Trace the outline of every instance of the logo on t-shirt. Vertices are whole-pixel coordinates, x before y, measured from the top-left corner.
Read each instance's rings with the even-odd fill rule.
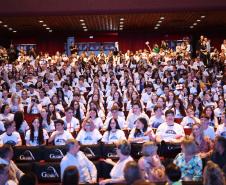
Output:
[[[66,142],[66,140],[64,139],[56,139],[56,143],[61,144],[65,144]]]
[[[92,138],[91,136],[87,136],[83,139],[86,140],[90,140],[91,142]]]
[[[164,133],[168,134],[172,134],[175,135],[177,133],[173,130],[168,130]]]
[[[110,140],[118,140],[118,137],[114,135],[110,137]]]

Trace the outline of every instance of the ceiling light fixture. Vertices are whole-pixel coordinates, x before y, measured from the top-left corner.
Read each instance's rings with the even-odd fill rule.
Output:
[[[119,30],[123,30],[122,26],[120,29],[119,27]]]
[[[80,22],[84,22],[84,20],[82,19],[80,19]]]
[[[82,23],[80,24],[84,26],[85,24],[86,23]]]
[[[124,24],[124,22],[120,22],[120,24]]]
[[[39,20],[39,23],[43,23],[44,21],[43,20]]]
[[[4,22],[0,21],[0,25],[1,24]]]
[[[52,32],[52,30],[49,30],[49,32]]]
[[[50,28],[48,27],[45,29],[50,30]]]
[[[124,18],[120,18],[120,21],[124,21],[125,19]]]
[[[159,29],[157,28],[159,27],[154,27],[155,30]]]
[[[198,19],[197,18],[197,22],[200,22],[202,20]]]
[[[84,31],[88,31],[88,29],[84,29]]]
[[[161,19],[160,21],[159,19],[158,23],[162,23]]]
[[[13,33],[16,33],[18,31],[14,30]]]
[[[9,30],[12,31],[13,30],[10,26]]]
[[[203,19],[207,16],[202,15],[201,18]]]
[[[190,26],[190,29],[193,29],[194,27],[195,26]]]
[[[7,25],[3,25],[5,28],[9,26]]]
[[[91,35],[91,36],[88,37],[91,39],[95,38]]]
[[[164,20],[166,18],[164,17],[160,17],[160,20]]]
[[[86,27],[88,26],[83,26],[84,29],[88,28]]]
[[[196,22],[192,24],[195,26],[198,24]]]
[[[160,26],[160,24],[156,24],[156,27]]]
[[[48,25],[46,24],[41,25],[44,27],[45,27]]]

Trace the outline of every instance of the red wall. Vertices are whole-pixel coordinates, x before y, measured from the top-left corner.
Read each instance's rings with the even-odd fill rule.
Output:
[[[158,34],[154,35],[151,33],[134,33],[96,33],[92,34],[95,37],[92,39],[88,38],[91,34],[86,34],[82,33],[75,34],[75,41],[78,42],[114,42],[118,41],[120,49],[124,52],[128,49],[134,51],[145,48],[145,42],[148,41],[152,44],[156,42],[159,43],[163,40],[172,40],[181,39],[186,36],[189,36],[189,34]],[[52,56],[56,51],[64,52],[64,45],[66,42],[67,36],[59,34],[50,34],[46,36],[22,36],[12,39],[13,44],[19,44],[32,43],[37,44],[37,51],[49,52]],[[212,41],[212,45],[220,49],[221,42],[225,39],[225,34],[206,34]],[[200,34],[196,34],[198,35],[193,35],[194,38],[198,39]],[[68,35],[68,36],[72,36],[72,34]]]

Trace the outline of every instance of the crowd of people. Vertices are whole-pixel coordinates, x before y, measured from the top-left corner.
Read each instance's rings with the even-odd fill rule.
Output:
[[[80,54],[74,52],[69,56],[57,52],[52,57],[47,53],[37,53],[33,48],[27,52],[22,47],[17,56],[16,50],[12,44],[9,49],[1,47],[0,52],[0,133],[0,145],[9,144],[13,146],[36,146],[52,144],[57,145],[66,145],[69,152],[61,162],[62,178],[65,170],[69,160],[77,164],[82,158],[84,161],[78,169],[80,182],[97,182],[97,176],[95,166],[79,150],[79,145],[91,145],[101,143],[110,144],[117,143],[119,159],[118,163],[108,160],[104,161],[115,166],[110,174],[112,178],[103,180],[100,184],[120,182],[126,179],[123,172],[127,164],[135,169],[137,165],[141,171],[140,178],[154,182],[161,180],[170,182],[168,175],[175,171],[180,179],[187,180],[200,180],[203,176],[204,159],[206,163],[204,174],[210,173],[208,168],[222,170],[226,168],[226,149],[225,143],[226,135],[225,106],[226,91],[225,80],[226,40],[221,44],[221,50],[211,47],[211,41],[202,35],[197,45],[196,58],[191,58],[191,47],[188,41],[184,41],[174,49],[168,47],[164,40],[161,45],[155,44],[151,48],[147,42],[147,48],[134,52],[128,50],[126,53],[112,51],[107,54],[102,51],[97,55],[85,51]],[[177,155],[170,167],[164,167],[156,152],[156,143],[162,143],[181,144],[182,152]],[[143,156],[136,165],[130,156],[130,143],[143,143]],[[35,118],[30,122],[25,120],[27,115]],[[4,168],[0,166],[0,172],[5,173]],[[185,130],[192,132],[187,137]],[[86,174],[92,172],[89,178]],[[124,144],[118,145],[123,140]],[[207,162],[210,158],[213,162]]]

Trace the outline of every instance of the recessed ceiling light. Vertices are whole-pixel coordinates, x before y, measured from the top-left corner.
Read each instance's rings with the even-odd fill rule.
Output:
[[[85,25],[85,23],[81,23],[81,25]]]
[[[160,20],[164,20],[166,18],[164,17],[160,17]]]
[[[124,24],[124,22],[120,22],[120,24]]]
[[[18,31],[14,30],[13,33],[16,33]]]
[[[88,26],[83,26],[84,29],[88,28],[86,27]]]
[[[0,24],[4,22],[0,21]]]
[[[118,26],[121,28],[123,28],[123,25]]]
[[[124,18],[120,18],[120,21],[124,21],[125,19]]]
[[[155,30],[159,29],[157,28],[159,27],[154,27]]]
[[[160,26],[160,24],[156,24],[156,27]]]
[[[190,26],[191,29],[195,28],[193,27],[195,26]]]
[[[49,30],[49,32],[52,32],[52,30]]]
[[[158,23],[162,23],[161,19],[160,21],[159,19]]]
[[[197,22],[200,22],[202,20],[198,19],[197,18]]]
[[[198,25],[196,24],[198,23],[193,23],[194,26]]]
[[[91,35],[91,36],[88,37],[91,39],[95,38]]]
[[[50,30],[50,28],[48,27],[45,29]]]
[[[88,31],[88,29],[84,29],[84,31]]]
[[[207,16],[202,15],[201,18],[203,19]]]
[[[10,26],[9,30],[12,31],[13,30]]]
[[[4,27],[8,27],[8,25],[3,25]]]
[[[123,30],[122,26],[120,29],[119,27],[119,30]]]
[[[82,19],[80,19],[80,22],[84,22],[84,20]]]
[[[48,24],[43,24],[43,27],[46,27],[47,25]]]
[[[39,23],[43,23],[44,21],[43,20],[39,20]]]

